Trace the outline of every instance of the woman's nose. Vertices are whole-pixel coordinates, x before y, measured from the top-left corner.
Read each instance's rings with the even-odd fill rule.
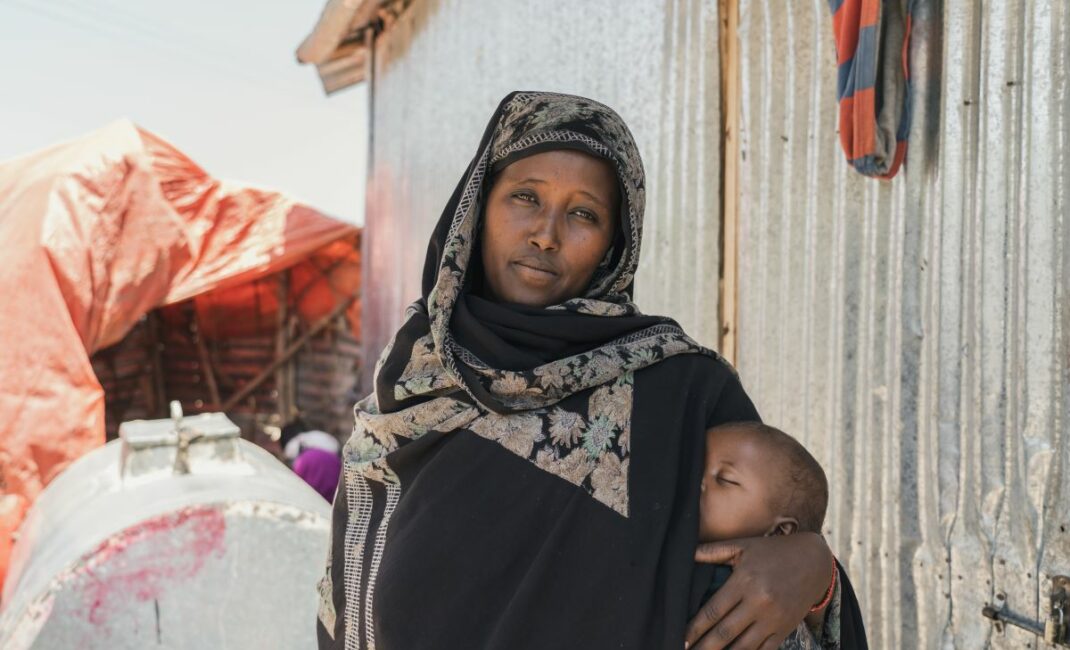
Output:
[[[563,217],[562,211],[551,207],[547,207],[541,210],[534,221],[532,230],[529,235],[529,243],[541,250],[556,250],[560,244],[560,229]]]

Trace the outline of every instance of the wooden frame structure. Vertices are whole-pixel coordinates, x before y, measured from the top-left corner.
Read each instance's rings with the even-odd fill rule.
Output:
[[[721,277],[719,303],[720,308],[719,351],[731,364],[736,365],[738,354],[738,262],[739,174],[740,146],[739,137],[741,104],[738,24],[739,26],[739,0],[719,0],[720,32],[722,116],[723,123],[722,140],[722,196]]]

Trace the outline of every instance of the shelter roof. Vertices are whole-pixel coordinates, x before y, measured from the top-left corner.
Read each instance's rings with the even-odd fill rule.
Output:
[[[127,121],[119,121],[84,137],[0,164],[0,370],[0,491],[17,497],[24,508],[61,469],[104,441],[104,395],[90,363],[91,354],[120,340],[149,310],[202,296],[205,310],[241,301],[241,286],[284,269],[303,267],[308,273],[294,275],[294,289],[305,291],[298,310],[321,313],[354,293],[359,285],[359,228],[329,217],[278,192],[224,182],[212,177],[169,142]],[[306,295],[317,269],[323,270],[321,292]]]
[[[299,46],[296,53],[299,63],[315,64],[325,90],[329,94],[364,81],[367,75],[368,51],[375,33],[381,30],[409,4],[409,0],[328,0],[318,21],[312,31]]]

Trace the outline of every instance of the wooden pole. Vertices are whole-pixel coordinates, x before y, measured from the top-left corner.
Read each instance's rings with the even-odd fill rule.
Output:
[[[740,143],[739,138],[741,91],[740,87],[739,40],[738,35],[739,13],[739,0],[719,0],[721,71],[723,133],[722,147],[723,157],[723,202],[722,225],[722,272],[720,290],[720,327],[719,346],[720,352],[733,366],[738,363],[738,215]]]
[[[306,345],[309,340],[323,330],[349,307],[359,297],[359,291],[342,301],[326,316],[319,321],[286,348],[282,354],[226,401],[222,408],[224,412],[229,410],[239,403],[255,390],[281,366],[289,360]]]
[[[216,379],[214,368],[209,355],[204,337],[203,330],[195,311],[194,318],[196,345],[200,364],[207,385],[212,408],[218,408],[222,401]]]
[[[166,417],[166,393],[162,354],[161,353],[160,328],[157,314],[155,310],[149,312],[146,317],[148,330],[149,350],[149,355],[151,366],[152,390],[151,394],[152,402],[148,410],[151,418]]]
[[[276,323],[275,358],[281,358],[285,351],[289,340],[288,306],[289,292],[289,270],[278,273]],[[280,422],[280,426],[286,424],[292,416],[292,406],[290,402],[290,389],[289,360],[279,365],[275,374],[276,394],[276,407]]]

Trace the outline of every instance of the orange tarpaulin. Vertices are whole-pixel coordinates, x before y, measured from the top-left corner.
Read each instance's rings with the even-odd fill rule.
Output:
[[[69,463],[104,442],[104,395],[90,364],[91,354],[120,340],[143,315],[157,307],[193,298],[209,324],[212,311],[241,305],[243,284],[292,266],[291,292],[300,315],[311,318],[328,312],[339,299],[359,286],[358,230],[274,192],[234,185],[214,179],[170,144],[124,120],[72,142],[0,164],[0,485],[9,515],[0,514],[0,549],[8,542],[15,513],[28,506],[47,483]],[[218,330],[243,328],[243,318],[215,324]],[[261,311],[275,306],[257,302]]]

